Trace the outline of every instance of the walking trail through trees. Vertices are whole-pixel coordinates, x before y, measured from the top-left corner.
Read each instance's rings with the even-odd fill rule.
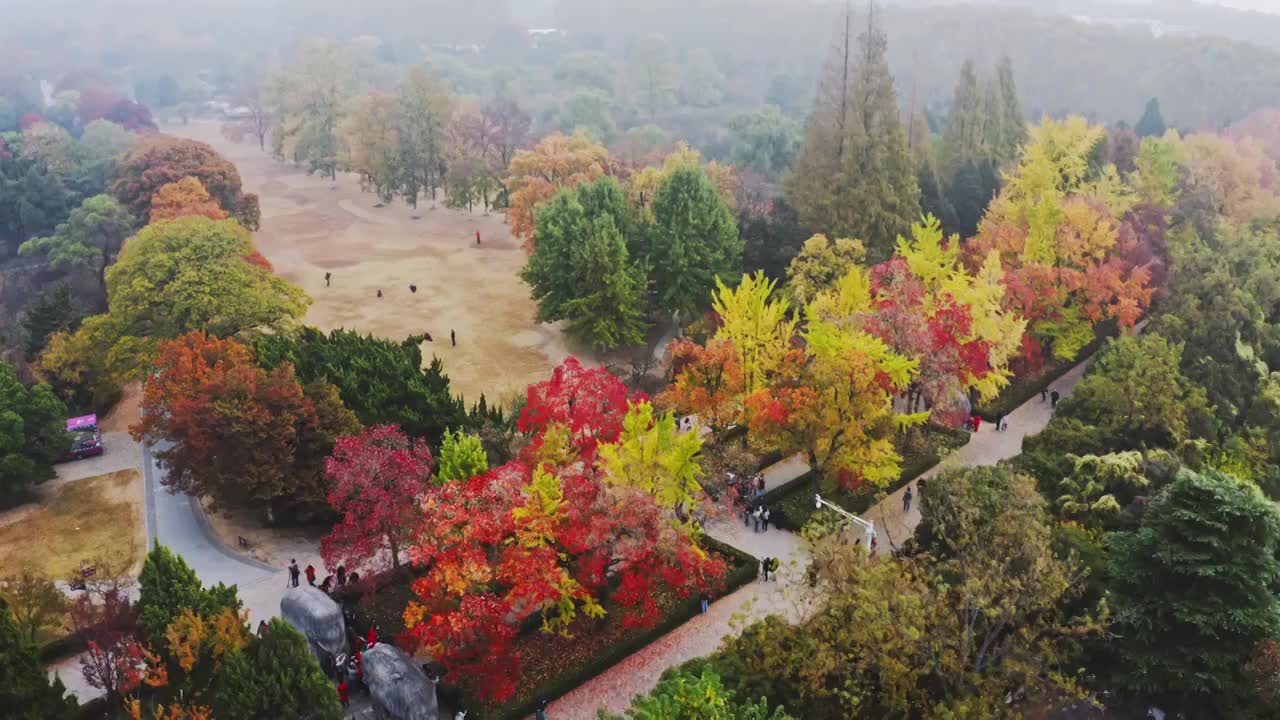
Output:
[[[756,534],[736,516],[707,525],[707,534],[759,558],[776,557],[784,562],[776,582],[753,582],[712,604],[708,612],[693,618],[549,705],[548,716],[561,720],[594,720],[600,707],[616,713],[626,710],[635,695],[651,692],[666,669],[717,650],[725,636],[773,613],[795,622],[809,615],[813,603],[798,585],[803,582],[809,556],[807,541],[793,533],[774,529]],[[1008,431],[997,431],[994,423],[985,423],[969,442],[919,477],[930,478],[949,468],[992,465],[1020,454],[1023,438],[1043,431],[1052,416],[1051,405],[1037,394],[1008,416]],[[875,523],[879,534],[878,552],[889,552],[911,534],[920,520],[920,494],[907,514],[902,509],[903,486],[861,516]],[[799,454],[764,469],[765,486],[770,490],[809,471]],[[1086,370],[1087,358],[1050,386],[1067,398]]]

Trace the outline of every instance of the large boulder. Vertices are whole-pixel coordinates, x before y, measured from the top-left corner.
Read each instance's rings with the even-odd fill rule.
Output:
[[[379,643],[364,652],[362,656],[364,679],[376,707],[382,712],[397,720],[438,720],[438,710],[435,683],[430,680],[419,665],[403,651],[388,643]]]
[[[341,607],[323,591],[308,585],[288,589],[281,601],[281,614],[283,618],[305,636],[324,671],[331,676],[336,673],[339,659],[346,656],[348,651],[344,620]]]

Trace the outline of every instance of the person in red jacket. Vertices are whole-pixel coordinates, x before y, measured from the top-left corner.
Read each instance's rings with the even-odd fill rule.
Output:
[[[309,564],[305,569],[305,574],[309,584],[313,586],[315,585],[316,573],[314,566]]]
[[[338,684],[336,689],[340,702],[343,707],[347,707],[349,703],[349,692],[348,685],[345,681]]]
[[[378,641],[377,632],[376,627],[370,627],[370,629],[367,638],[367,647],[372,647],[376,645]]]

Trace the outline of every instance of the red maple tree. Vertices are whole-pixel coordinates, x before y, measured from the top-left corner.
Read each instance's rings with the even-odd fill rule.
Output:
[[[333,488],[328,497],[329,506],[342,518],[321,542],[321,555],[328,567],[335,568],[340,565],[365,572],[383,565],[388,554],[393,568],[400,567],[402,554],[410,540],[418,512],[418,498],[429,485],[432,462],[432,455],[424,440],[411,440],[396,426],[383,425],[370,428],[359,435],[343,438],[336,443],[332,454],[325,462],[325,475]]]

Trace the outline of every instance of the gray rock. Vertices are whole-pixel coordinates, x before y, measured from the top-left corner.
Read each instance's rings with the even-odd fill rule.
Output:
[[[363,665],[364,679],[376,708],[397,720],[439,720],[435,684],[426,675],[416,661],[401,650],[388,643],[379,643],[363,653]]]
[[[305,585],[287,590],[281,601],[281,614],[283,618],[305,636],[324,671],[331,676],[335,673],[337,661],[348,652],[344,619],[340,606],[324,592],[314,587]]]

